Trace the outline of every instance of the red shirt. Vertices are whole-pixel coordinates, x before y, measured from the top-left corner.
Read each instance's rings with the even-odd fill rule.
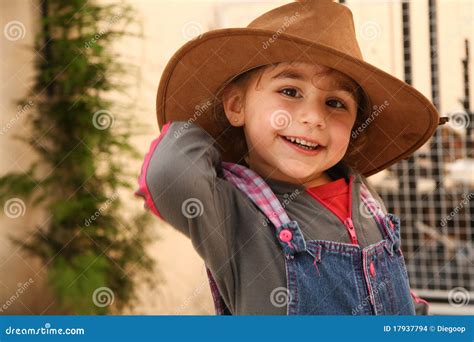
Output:
[[[335,214],[342,220],[350,216],[349,199],[349,183],[348,185],[343,177],[334,181],[321,185],[313,187],[307,188],[306,191],[312,196],[324,205]]]

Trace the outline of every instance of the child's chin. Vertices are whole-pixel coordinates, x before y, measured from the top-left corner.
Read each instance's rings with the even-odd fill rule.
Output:
[[[292,168],[287,166],[282,169],[280,169],[282,173],[283,173],[288,177],[292,179],[298,180],[302,180],[307,179],[311,176],[311,173],[309,172],[302,172],[301,169]]]

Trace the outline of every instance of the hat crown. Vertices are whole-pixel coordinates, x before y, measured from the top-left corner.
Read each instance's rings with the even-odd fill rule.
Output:
[[[331,0],[308,0],[294,2],[284,5],[269,11],[258,17],[250,23],[247,27],[275,31],[274,37],[278,39],[279,34],[283,33],[333,48],[343,53],[359,59],[363,58],[356,36],[352,13],[348,7]]]

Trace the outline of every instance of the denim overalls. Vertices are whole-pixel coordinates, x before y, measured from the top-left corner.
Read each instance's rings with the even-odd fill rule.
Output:
[[[287,285],[285,297],[288,315],[415,315],[415,310],[404,260],[400,247],[400,219],[392,213],[385,214],[376,206],[376,202],[370,194],[365,184],[361,184],[361,200],[367,211],[376,222],[383,236],[383,240],[375,244],[362,248],[356,244],[319,240],[305,240],[297,222],[290,219],[276,196],[262,178],[252,170],[241,165],[224,162],[222,164],[225,178],[247,195],[272,223],[275,234],[285,258]],[[217,314],[231,314],[220,294],[211,272],[207,267],[207,272]]]

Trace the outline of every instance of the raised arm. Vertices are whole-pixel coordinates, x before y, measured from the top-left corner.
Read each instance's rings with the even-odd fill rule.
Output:
[[[139,188],[134,194],[145,198],[145,207],[191,239],[193,246],[201,257],[215,270],[225,267],[224,263],[228,262],[230,246],[230,228],[229,219],[232,208],[231,202],[233,189],[229,183],[218,176],[221,172],[221,159],[219,151],[213,144],[214,140],[207,132],[195,124],[182,121],[172,121],[163,126],[161,133],[151,144],[142,166],[139,178]]]

